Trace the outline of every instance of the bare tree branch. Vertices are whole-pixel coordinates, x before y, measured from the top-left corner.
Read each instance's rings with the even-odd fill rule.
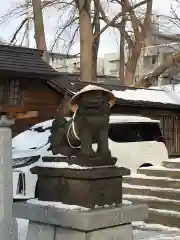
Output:
[[[127,12],[131,10],[131,9],[135,9],[145,4],[149,1],[152,1],[150,0],[144,0],[140,2],[134,5],[135,6],[130,6],[129,10],[127,7],[124,13],[122,12],[121,12],[116,15],[115,16],[115,17],[110,20],[109,20],[104,11],[100,3],[100,12],[103,19],[106,23],[106,26],[101,29],[100,34],[102,34],[106,29],[107,31],[108,27],[112,27],[110,26],[114,27],[113,23],[114,25],[114,21],[115,22],[122,16]]]
[[[28,18],[25,18],[21,23],[19,27],[18,27],[11,40],[10,39],[10,44],[12,44],[16,38],[19,32],[26,23],[28,20]]]

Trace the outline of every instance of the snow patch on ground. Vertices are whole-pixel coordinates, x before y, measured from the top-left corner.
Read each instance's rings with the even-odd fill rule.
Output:
[[[165,215],[173,216],[179,218],[180,218],[180,212],[169,210],[164,209],[160,209],[148,208],[149,211],[154,212],[161,213]]]
[[[146,168],[148,167],[143,167],[140,169],[149,170],[154,170],[169,171],[173,171],[180,172],[180,169],[174,168],[167,168],[163,166],[149,166],[151,167]]]
[[[125,175],[124,179],[129,178],[145,179],[153,180],[151,179],[155,180],[159,180],[172,181],[180,181],[180,179],[176,179],[172,178],[164,177],[150,176],[142,174],[131,174],[131,175],[126,177]],[[148,168],[150,168],[149,166]]]
[[[153,196],[136,195],[127,194],[123,194],[123,198],[126,199],[138,199],[153,201],[158,201],[162,202],[173,203],[180,204],[180,200],[176,200],[170,199],[160,198]]]
[[[174,163],[173,162],[175,163],[178,162],[179,163],[180,162],[180,158],[172,158],[174,159],[170,159],[164,162],[170,163]]]
[[[172,232],[176,232],[180,233],[180,229],[178,228],[165,226],[160,224],[152,224],[146,223],[142,221],[136,221],[138,222],[133,222],[133,227],[137,227],[143,229],[158,231],[168,231],[169,233]]]
[[[153,191],[158,191],[162,192],[160,191],[173,192],[179,192],[180,194],[180,189],[169,188],[155,187],[150,186],[138,185],[132,185],[127,183],[123,183],[122,185],[124,188],[128,188],[143,189],[147,189],[147,190],[149,189]]]

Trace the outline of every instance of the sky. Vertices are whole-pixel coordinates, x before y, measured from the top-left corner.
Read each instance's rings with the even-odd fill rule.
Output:
[[[119,33],[110,27],[109,29],[105,31],[101,37],[101,41],[99,49],[99,55],[100,57],[104,55],[104,54],[117,52],[119,51],[119,47],[118,43],[119,39]],[[49,48],[51,46],[54,39],[54,35],[57,24],[56,13],[52,11],[48,13],[47,13],[45,17],[44,16],[45,22],[45,26],[46,40],[48,44]],[[0,25],[0,39],[3,39],[7,41],[10,39],[20,23],[20,19],[16,19],[14,18],[10,21]],[[175,0],[154,0],[154,4],[153,8],[156,13],[161,15],[162,14],[168,15],[170,14],[171,4],[175,7],[176,7],[175,2]],[[7,13],[7,11],[11,8],[15,7],[17,3],[22,3],[26,1],[24,0],[2,0],[1,2],[0,13],[0,21],[2,20],[2,16]],[[62,52],[68,51],[64,48],[64,42],[60,41],[58,45],[55,50],[55,51]],[[77,39],[71,51],[74,53],[78,53],[79,51],[79,43],[78,39]],[[35,47],[34,36],[33,30],[30,38],[30,47]],[[68,34],[66,37],[68,38]],[[22,35],[19,36],[22,37]],[[33,25],[32,28],[33,29]]]

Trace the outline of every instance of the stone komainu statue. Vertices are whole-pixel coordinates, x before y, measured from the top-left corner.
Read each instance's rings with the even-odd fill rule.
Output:
[[[62,108],[67,109],[67,100],[64,106],[60,107],[58,111],[59,113],[52,124],[50,142],[51,145],[50,148],[54,154],[61,154],[70,158],[74,155],[73,160],[69,161],[73,164],[77,164],[83,166],[94,166],[111,165],[115,163],[116,159],[112,157],[109,149],[108,142],[109,119],[110,115],[110,109],[115,102],[115,96],[109,91],[103,88],[96,86],[92,85],[88,85],[72,97],[69,103],[69,106],[73,114],[73,115],[70,119],[66,119],[63,113]],[[97,150],[95,151],[93,150],[92,145],[93,143],[97,143]]]

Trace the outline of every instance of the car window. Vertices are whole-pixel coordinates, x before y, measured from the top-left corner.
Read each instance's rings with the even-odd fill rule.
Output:
[[[109,133],[109,137],[112,141],[117,142],[132,142],[151,141],[156,141],[162,135],[159,127],[158,123],[124,123],[122,124],[111,124],[110,126]]]

